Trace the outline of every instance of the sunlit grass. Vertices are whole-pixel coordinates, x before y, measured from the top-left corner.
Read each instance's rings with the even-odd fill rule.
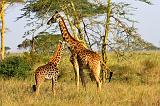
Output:
[[[132,55],[132,57],[128,58],[130,62],[127,61],[119,62],[116,61],[114,55],[110,55],[110,67],[114,72],[112,81],[109,83],[107,82],[103,84],[102,88],[102,92],[98,93],[96,91],[96,86],[95,82],[91,82],[90,79],[87,79],[87,88],[86,92],[80,85],[80,91],[77,93],[74,78],[74,74],[72,66],[69,60],[68,56],[64,57],[58,69],[61,71],[61,76],[58,82],[57,89],[57,93],[55,97],[53,95],[51,91],[51,81],[45,81],[40,88],[40,92],[39,96],[35,96],[32,90],[32,86],[34,83],[34,74],[25,80],[18,80],[13,78],[11,79],[0,79],[0,105],[5,106],[24,106],[28,105],[37,106],[159,106],[160,104],[160,53],[150,52],[144,55],[142,53],[141,55],[137,54]],[[38,63],[35,68],[39,66]],[[33,72],[34,73],[34,69]]]
[[[5,80],[1,80],[1,88],[0,92],[1,96],[1,103],[3,106],[24,105],[44,105],[69,106],[73,105],[84,106],[88,105],[89,106],[95,106],[99,105],[106,106],[147,106],[158,105],[160,101],[160,86],[159,84],[151,85],[130,85],[126,83],[107,83],[103,85],[103,88],[101,93],[98,94],[94,91],[96,91],[94,83],[88,84],[87,91],[83,91],[82,87],[78,93],[75,88],[74,83],[67,84],[64,82],[59,82],[59,84],[57,88],[57,93],[56,97],[54,97],[51,91],[51,87],[49,81],[44,83],[42,87],[41,88],[39,96],[36,97],[32,91],[31,88],[32,81],[27,81],[9,80],[3,81]]]

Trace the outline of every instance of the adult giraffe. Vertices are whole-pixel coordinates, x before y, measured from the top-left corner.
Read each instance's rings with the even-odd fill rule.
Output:
[[[81,42],[77,40],[73,37],[72,37],[67,28],[63,18],[60,14],[56,11],[54,15],[52,17],[47,23],[49,26],[52,23],[58,22],[61,32],[63,40],[65,41],[68,47],[71,52],[71,55],[70,60],[74,68],[76,84],[77,88],[78,91],[79,89],[79,76],[80,76],[82,83],[86,90],[86,83],[85,81],[83,69],[89,69],[90,72],[94,77],[96,81],[97,87],[97,91],[101,91],[101,87],[102,83],[100,77],[101,63],[101,58],[98,53],[97,53],[86,48],[85,47],[82,42]]]

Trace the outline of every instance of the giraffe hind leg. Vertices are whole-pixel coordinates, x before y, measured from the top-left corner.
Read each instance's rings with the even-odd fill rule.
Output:
[[[92,72],[89,72],[89,76],[92,82],[95,81],[95,78]]]
[[[96,75],[95,76],[97,87],[97,92],[100,92],[101,90],[102,82],[99,77],[100,76]]]
[[[80,76],[82,84],[82,85],[86,91],[86,79],[82,68],[80,68],[79,71]]]
[[[56,94],[56,90],[57,78],[52,78],[52,90],[54,97]]]
[[[93,74],[96,81],[97,87],[97,92],[100,92],[101,90],[102,82],[100,78],[100,64],[96,64],[98,65],[95,65],[95,67],[92,67],[91,70]]]
[[[79,71],[79,67],[78,62],[75,55],[72,54],[71,58],[70,56],[70,62],[72,63],[74,70],[75,76],[76,86],[78,92],[79,90],[79,73],[80,75]]]
[[[36,84],[34,88],[37,90],[35,92],[37,96],[39,94],[39,90],[40,86],[44,80],[45,79],[38,75],[35,76]],[[34,86],[34,85],[33,84],[33,86]]]

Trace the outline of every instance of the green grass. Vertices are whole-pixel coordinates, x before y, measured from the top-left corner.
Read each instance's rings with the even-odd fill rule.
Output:
[[[69,60],[68,56],[64,56],[58,69],[61,71],[61,76],[58,81],[57,92],[56,97],[54,97],[51,91],[51,81],[45,81],[42,85],[40,89],[40,94],[36,97],[33,92],[31,88],[34,83],[34,74],[25,80],[18,80],[13,78],[8,80],[0,79],[0,105],[5,106],[24,106],[28,105],[35,106],[89,106],[160,106],[160,52],[145,52],[145,54],[141,52],[137,52],[131,55],[133,57],[129,57],[127,61],[123,61],[117,62],[114,54],[109,54],[109,65],[111,69],[114,73],[111,83],[106,82],[102,87],[102,91],[98,95],[96,92],[96,86],[95,82],[91,82],[89,78],[87,80],[87,92],[80,85],[80,91],[77,93],[74,78],[74,74],[72,66]],[[39,66],[38,63],[35,68]],[[87,73],[86,71],[86,76],[88,76]],[[34,69],[33,72],[34,73]]]

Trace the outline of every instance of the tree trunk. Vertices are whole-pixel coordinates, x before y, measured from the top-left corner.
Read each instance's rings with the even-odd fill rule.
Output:
[[[105,34],[103,39],[102,48],[102,56],[103,62],[106,66],[107,62],[107,43],[109,35],[109,31],[110,17],[111,7],[110,9],[111,0],[108,0],[107,3],[107,18],[105,24]],[[103,72],[102,77],[104,83],[106,79],[106,72],[103,66],[102,68],[102,74]]]
[[[72,31],[73,31],[73,34],[76,39],[79,40],[79,39],[73,25],[69,18],[68,11],[68,9],[66,9],[66,16],[70,26]]]
[[[70,0],[73,11],[74,15],[75,22],[74,23],[76,27],[78,30],[79,35],[79,39],[83,41],[86,47],[86,45],[85,38],[84,38],[81,27],[80,26],[80,20],[77,12],[75,8],[74,4],[72,0]]]
[[[5,19],[4,17],[5,15],[4,11],[5,5],[5,0],[2,0],[1,5],[1,19],[2,23],[1,36],[1,55],[2,61],[4,59],[5,55],[5,51],[4,40],[5,26],[5,21],[4,23]]]

